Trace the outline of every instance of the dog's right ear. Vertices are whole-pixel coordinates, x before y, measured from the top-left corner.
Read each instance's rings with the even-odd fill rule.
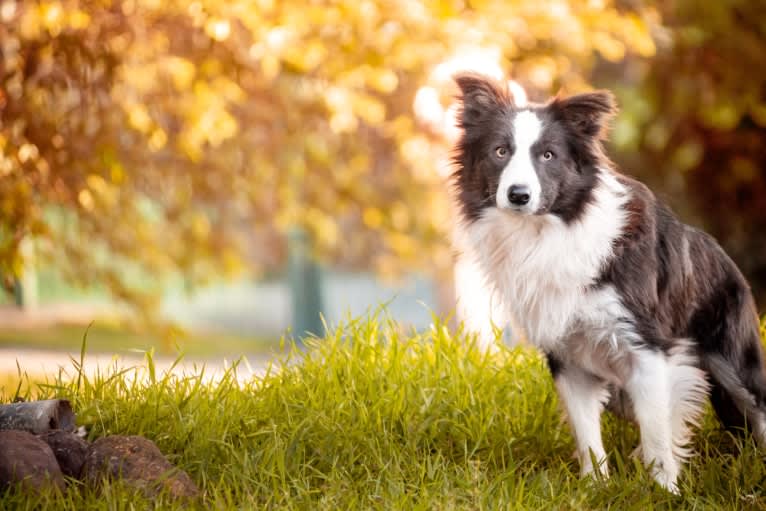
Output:
[[[494,80],[478,73],[461,73],[453,77],[461,92],[460,98],[461,108],[458,117],[458,125],[464,129],[478,125],[494,111],[498,110],[508,103],[508,93]]]
[[[580,94],[563,99],[556,98],[549,104],[559,118],[563,120],[575,134],[586,138],[605,139],[609,122],[617,114],[617,105],[613,94],[607,90],[598,90],[592,92]]]

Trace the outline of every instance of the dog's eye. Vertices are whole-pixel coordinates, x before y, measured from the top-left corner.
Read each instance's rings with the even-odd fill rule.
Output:
[[[504,158],[506,157],[508,153],[508,149],[504,146],[500,146],[495,149],[495,154],[500,158]]]
[[[551,151],[545,151],[542,155],[542,159],[546,161],[553,159],[554,155]]]

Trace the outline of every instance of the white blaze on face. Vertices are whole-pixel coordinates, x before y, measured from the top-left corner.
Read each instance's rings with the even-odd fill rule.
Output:
[[[543,128],[542,122],[534,112],[525,110],[517,114],[513,121],[512,127],[515,146],[515,151],[510,160],[502,172],[496,194],[496,202],[498,207],[504,209],[512,208],[508,196],[508,192],[511,186],[527,186],[531,195],[528,203],[520,208],[515,206],[512,207],[526,213],[534,213],[540,204],[541,186],[532,160],[531,149],[532,145],[538,140]]]

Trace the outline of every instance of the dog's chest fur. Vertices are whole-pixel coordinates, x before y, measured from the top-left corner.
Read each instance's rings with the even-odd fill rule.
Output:
[[[610,172],[602,171],[591,202],[580,219],[568,225],[554,216],[518,216],[495,209],[488,209],[480,219],[467,226],[467,234],[477,253],[480,265],[488,281],[514,319],[524,330],[529,340],[544,351],[560,351],[562,341],[581,333],[595,342],[618,342],[617,330],[627,314],[616,292],[610,287],[594,287],[595,283],[613,252],[614,243],[621,235],[626,219],[623,207],[629,194]]]

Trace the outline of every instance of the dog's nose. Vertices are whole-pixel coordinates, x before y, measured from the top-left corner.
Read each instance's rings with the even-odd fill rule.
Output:
[[[524,185],[512,185],[508,191],[508,196],[509,202],[513,205],[517,206],[521,206],[525,205],[529,202],[530,198],[530,190],[528,186]]]

